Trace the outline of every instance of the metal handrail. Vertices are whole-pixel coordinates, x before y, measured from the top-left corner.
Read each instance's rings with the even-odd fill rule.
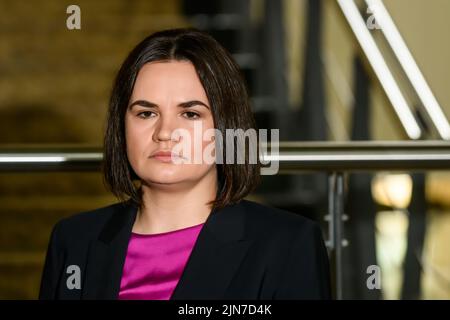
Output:
[[[355,1],[353,0],[336,0],[338,5],[354,34],[373,70],[399,118],[406,132],[411,139],[419,139],[423,134],[422,130],[401,90],[390,69],[381,51],[369,29]],[[366,4],[375,18],[376,23],[386,39],[389,46],[407,77],[414,91],[419,98],[433,125],[443,140],[450,140],[450,125],[443,111],[419,68],[391,17],[382,0],[365,0]]]
[[[380,50],[374,38],[371,34],[356,4],[353,0],[337,0],[338,5],[352,30],[365,55],[380,83],[409,138],[415,140],[420,138],[423,134],[419,123],[415,118],[407,101],[402,92]]]
[[[377,142],[370,141],[346,142],[281,142],[276,145],[280,152],[271,154],[269,145],[269,151],[262,154],[261,160],[279,161],[280,173],[296,173],[308,171],[344,172],[359,171],[394,170],[431,170],[450,169],[450,142],[440,141],[413,141],[391,142],[387,141]],[[57,171],[99,171],[103,157],[101,147],[89,146],[84,147],[63,145],[20,146],[0,146],[0,172]]]
[[[442,109],[422,73],[411,53],[384,4],[382,0],[364,0],[370,8],[377,22],[389,45],[409,80],[414,90],[421,101],[424,108],[428,114],[432,122],[442,139],[450,140],[450,125]]]

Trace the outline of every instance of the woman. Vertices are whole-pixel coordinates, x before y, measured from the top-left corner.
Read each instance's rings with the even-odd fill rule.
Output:
[[[248,130],[255,127],[246,89],[238,67],[229,54],[212,37],[193,29],[176,29],[156,33],[146,38],[129,54],[117,75],[110,100],[104,146],[104,176],[109,189],[122,201],[109,206],[69,217],[58,222],[52,231],[40,288],[40,299],[313,299],[330,298],[328,258],[319,227],[311,221],[298,215],[242,199],[258,185],[261,166],[246,156],[243,163],[192,161],[192,153],[211,151],[216,160],[227,153],[217,137],[228,129]],[[217,133],[204,140],[206,133],[212,129]]]

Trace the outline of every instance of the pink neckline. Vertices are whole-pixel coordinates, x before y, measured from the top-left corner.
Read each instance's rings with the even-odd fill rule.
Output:
[[[202,226],[205,223],[203,223],[196,225],[187,227],[180,229],[169,231],[161,233],[149,234],[143,234],[132,232],[132,235],[135,237],[153,237],[167,235],[174,233],[177,233],[185,231]]]

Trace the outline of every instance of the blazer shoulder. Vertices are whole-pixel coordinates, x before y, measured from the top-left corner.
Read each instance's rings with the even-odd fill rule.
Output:
[[[243,205],[247,215],[247,219],[251,222],[249,223],[259,230],[263,231],[268,229],[272,233],[277,231],[284,233],[297,233],[300,231],[310,232],[316,229],[320,228],[316,222],[308,218],[296,213],[248,200],[242,200]]]
[[[54,227],[59,229],[59,234],[66,238],[70,238],[74,237],[78,240],[81,240],[86,237],[90,238],[93,236],[98,236],[100,231],[106,223],[116,211],[124,209],[124,203],[120,202],[86,211],[76,213],[70,216],[61,219],[56,223]]]
[[[289,300],[294,299],[331,299],[329,260],[321,229],[318,223],[299,214],[246,200],[244,204],[247,217],[247,227],[252,238],[256,239],[259,246],[255,245],[255,251],[262,252],[267,272],[266,276],[275,288],[273,299]]]

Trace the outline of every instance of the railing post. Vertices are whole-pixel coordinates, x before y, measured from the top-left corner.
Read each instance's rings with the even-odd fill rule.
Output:
[[[334,172],[329,175],[328,204],[329,212],[326,218],[329,224],[328,227],[329,232],[327,245],[330,250],[332,264],[334,268],[335,286],[335,297],[338,301],[343,299],[343,271],[342,250],[347,244],[347,240],[344,239],[344,232],[343,223],[347,218],[344,212],[344,173],[340,172]]]

